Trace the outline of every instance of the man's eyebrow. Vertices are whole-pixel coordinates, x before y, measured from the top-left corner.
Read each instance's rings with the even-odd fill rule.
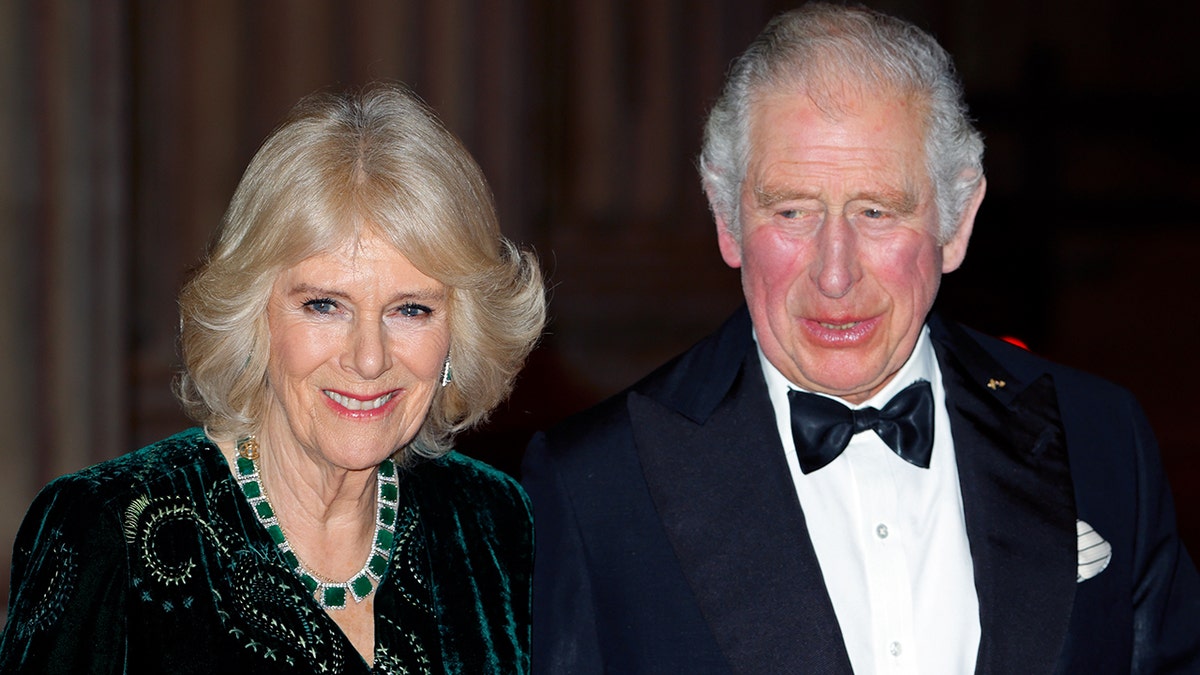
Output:
[[[819,199],[819,192],[803,189],[799,190],[787,188],[774,188],[758,185],[753,189],[756,205],[760,208],[768,208],[780,202]]]
[[[882,191],[866,191],[853,195],[849,201],[866,201],[876,203],[888,210],[901,214],[910,214],[915,213],[920,203],[920,199],[914,190],[884,190]]]
[[[874,202],[891,211],[902,214],[910,214],[915,212],[921,201],[915,190],[897,189],[863,191],[852,195],[847,202],[860,200]],[[777,204],[790,201],[818,200],[822,197],[818,191],[804,189],[774,188],[763,186],[756,186],[753,191],[757,208],[769,208]]]

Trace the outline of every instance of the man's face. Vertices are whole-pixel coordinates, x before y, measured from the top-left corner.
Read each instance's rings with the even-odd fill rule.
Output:
[[[983,193],[982,185],[952,241],[940,245],[933,187],[926,170],[920,110],[906,99],[847,99],[844,113],[835,119],[826,116],[803,94],[776,94],[759,99],[752,112],[748,169],[741,193],[742,235],[740,243],[718,220],[719,245],[726,263],[742,270],[743,288],[761,348],[768,359],[793,383],[811,390],[835,395],[861,403],[882,388],[910,356],[937,292],[941,275],[957,268],[965,255],[974,214]]]

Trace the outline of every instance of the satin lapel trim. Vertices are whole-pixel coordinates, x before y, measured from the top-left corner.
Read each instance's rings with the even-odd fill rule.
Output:
[[[1052,672],[1064,644],[1075,594],[1077,558],[1074,498],[1062,426],[1053,381],[1047,374],[1024,387],[982,352],[948,353],[949,345],[936,344],[945,389],[980,608],[981,636],[976,672],[982,674]],[[1009,390],[998,395],[985,387],[991,378],[1004,379]]]
[[[731,393],[706,420],[698,423],[645,396],[634,394],[629,397],[629,410],[645,478],[665,530],[685,576],[718,643],[737,673],[793,672],[852,673],[842,637],[810,539],[778,437],[756,353],[750,349]]]

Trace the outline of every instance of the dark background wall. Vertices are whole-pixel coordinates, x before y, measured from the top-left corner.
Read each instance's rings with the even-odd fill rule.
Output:
[[[0,570],[24,508],[45,480],[139,446],[187,425],[168,389],[177,366],[175,293],[216,225],[243,167],[263,138],[300,96],[319,89],[341,90],[379,79],[404,80],[426,98],[469,146],[492,181],[505,230],[538,250],[552,284],[552,324],[511,400],[487,427],[463,439],[463,448],[514,472],[530,432],[617,390],[716,326],[739,301],[738,276],[722,266],[694,169],[703,114],[717,93],[727,64],[785,3],[766,0],[437,0],[92,0],[14,0],[0,3],[0,287],[5,299],[0,343]],[[1198,133],[1186,96],[1200,84],[1200,61],[1193,51],[1200,11],[1187,2],[1166,10],[1118,0],[895,0],[867,4],[905,16],[932,31],[956,57],[986,143],[989,190],[965,267],[944,280],[941,308],[985,332],[1021,337],[1037,352],[1117,380],[1138,394],[1158,432],[1188,544],[1200,551],[1200,442],[1190,428],[1190,386],[1199,376],[1196,255],[1200,252]]]

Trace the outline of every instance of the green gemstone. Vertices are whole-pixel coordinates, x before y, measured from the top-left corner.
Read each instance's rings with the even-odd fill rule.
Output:
[[[371,557],[369,569],[376,577],[382,577],[387,568],[387,559],[380,555],[376,554]]]
[[[391,502],[396,502],[398,498],[398,489],[396,485],[392,484],[384,484],[381,488],[381,495],[384,501]]]
[[[237,471],[244,476],[252,475],[255,471],[254,463],[250,460],[239,456],[236,461]]]
[[[319,585],[316,579],[310,575],[304,573],[301,577],[302,582],[310,593],[314,593],[317,589]]]
[[[376,543],[377,548],[384,551],[390,551],[393,545],[394,537],[392,532],[382,529],[377,532]]]
[[[290,550],[286,550],[281,552],[288,566],[294,569],[299,567],[299,562],[298,558],[294,552]]]
[[[343,587],[328,587],[324,589],[323,597],[324,601],[324,606],[337,609],[344,608],[346,604],[346,589]]]
[[[268,502],[264,500],[259,502],[254,506],[260,518],[264,520],[272,518],[274,515],[273,510]]]
[[[396,519],[396,512],[392,507],[384,507],[380,508],[380,521],[387,526],[394,526]]]
[[[256,481],[249,481],[243,485],[243,489],[244,493],[248,498],[252,499],[260,497],[262,493],[259,483]]]
[[[356,597],[361,598],[365,597],[371,592],[373,585],[371,580],[366,574],[362,574],[351,581],[351,587]]]
[[[389,478],[395,475],[395,465],[393,461],[389,460],[380,464],[378,471],[381,476],[389,477]]]
[[[267,527],[268,533],[277,546],[285,542],[286,538],[281,528],[277,525],[271,525]]]

